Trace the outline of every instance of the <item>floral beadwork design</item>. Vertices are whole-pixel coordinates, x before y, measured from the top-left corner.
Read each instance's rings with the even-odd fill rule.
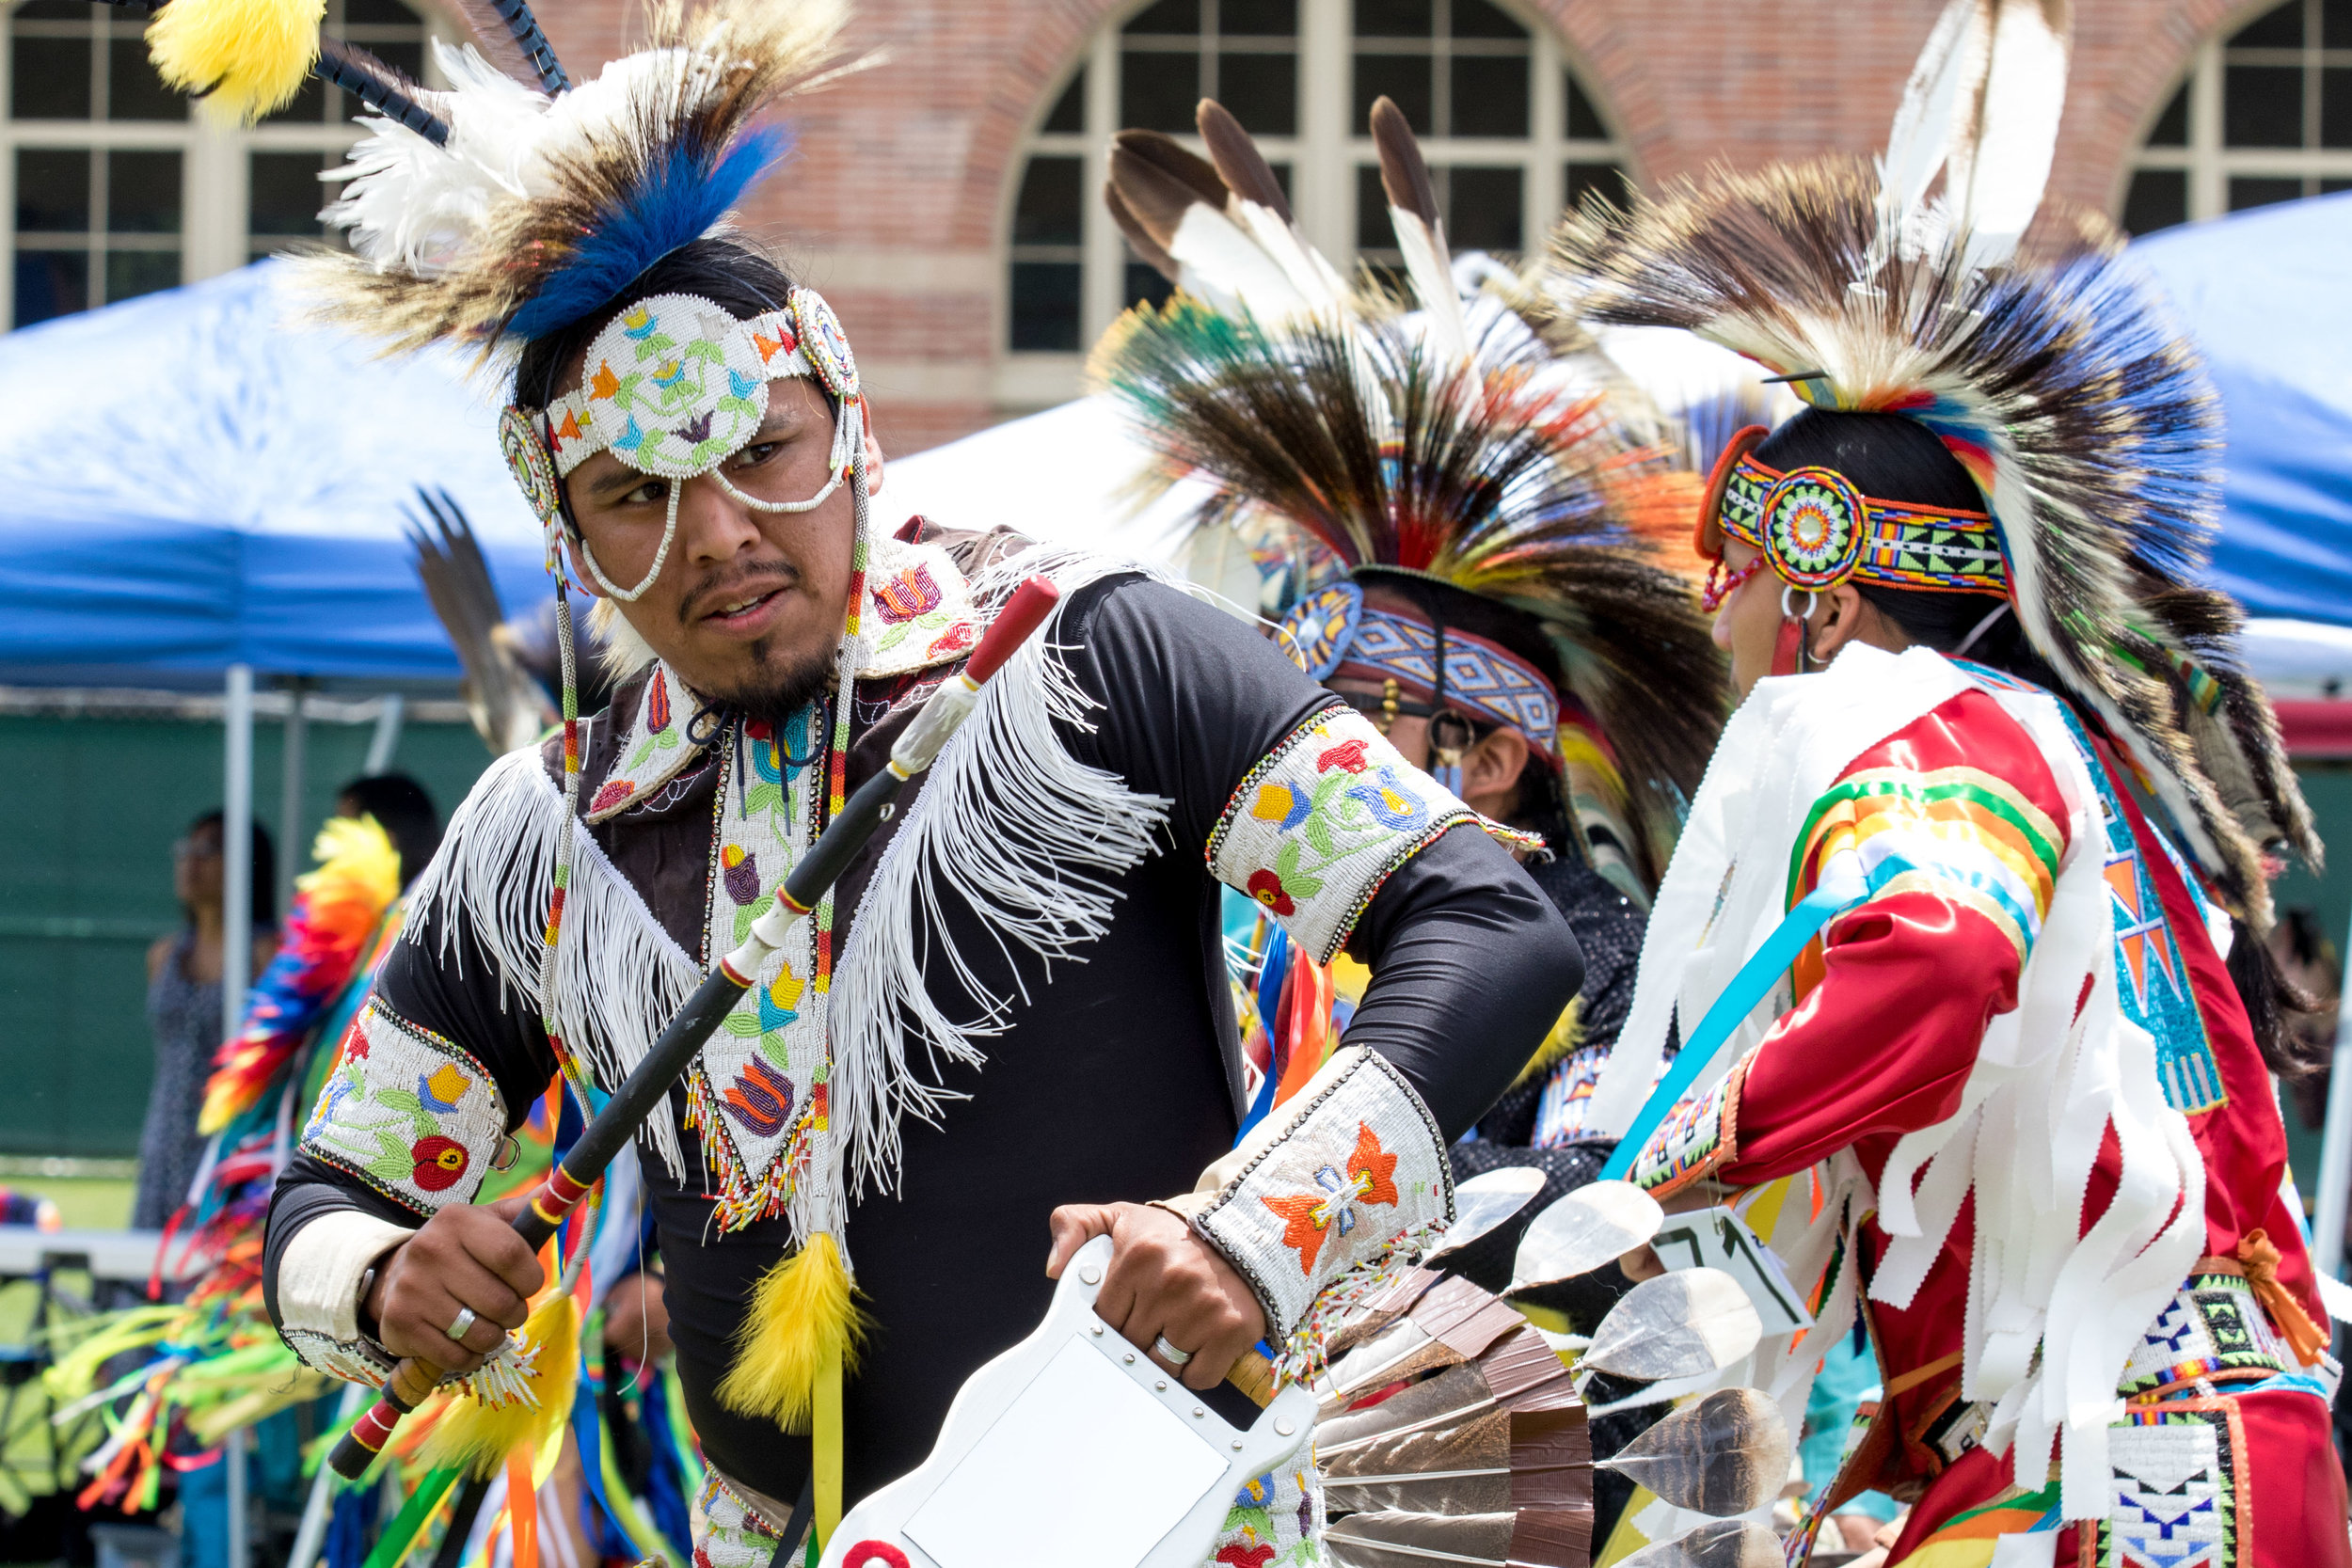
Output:
[[[1278,1116],[1282,1121],[1248,1164],[1193,1216],[1195,1227],[1248,1279],[1266,1312],[1270,1338],[1290,1339],[1315,1311],[1317,1299],[1357,1270],[1385,1268],[1401,1241],[1451,1221],[1452,1180],[1441,1132],[1421,1100],[1396,1069],[1374,1052],[1344,1047]]]
[[[1359,1223],[1358,1205],[1395,1207],[1400,1198],[1393,1179],[1400,1156],[1383,1150],[1378,1136],[1368,1124],[1359,1124],[1357,1147],[1343,1169],[1327,1164],[1314,1172],[1314,1189],[1298,1195],[1259,1200],[1285,1222],[1281,1243],[1297,1251],[1300,1274],[1311,1275],[1325,1237],[1334,1231],[1344,1239]]]
[[[624,684],[612,707],[612,722],[627,715],[627,725],[613,752],[620,760],[589,798],[583,817],[593,825],[635,803],[657,796],[667,784],[707,752],[705,744],[689,736],[689,718],[700,705],[700,699],[662,663],[657,662],[644,671],[640,687]]]
[[[976,642],[978,628],[965,578],[946,548],[936,545],[918,545],[893,538],[878,542],[868,572],[867,594],[873,611],[864,674],[867,676],[904,673],[959,657]]]
[[[349,1036],[302,1132],[302,1150],[355,1176],[411,1210],[428,1214],[449,1202],[465,1200],[507,1128],[503,1098],[485,1069],[452,1042],[400,1017],[379,998],[372,1000]]]
[[[692,296],[668,295],[643,300],[612,322],[591,344],[583,359],[588,371],[584,409],[578,410],[596,443],[619,452],[639,471],[673,478],[694,476],[747,443],[766,414],[769,370],[744,324],[718,306]]]
[[[725,1229],[784,1212],[805,1167],[811,1133],[823,1128],[823,1080],[827,1071],[825,1014],[818,984],[821,936],[812,921],[794,924],[784,944],[723,1019],[688,1075],[689,1126],[698,1130],[719,1188],[720,1223]],[[807,847],[824,780],[825,713],[813,705],[779,723],[749,720],[727,731],[736,753],[723,768],[714,804],[717,823],[707,918],[707,942],[714,955],[739,945],[774,901],[775,891]]]
[[[1390,872],[1439,833],[1476,816],[1432,780],[1405,762],[1367,719],[1350,709],[1327,709],[1292,733],[1240,783],[1208,842],[1208,857],[1215,876],[1266,908],[1297,943],[1319,962],[1327,962],[1345,942],[1357,917]]]
[[[1254,1478],[1243,1485],[1234,1497],[1222,1528],[1207,1560],[1217,1568],[1313,1568],[1326,1560],[1321,1546],[1325,1512],[1319,1473],[1304,1455],[1287,1467]]]

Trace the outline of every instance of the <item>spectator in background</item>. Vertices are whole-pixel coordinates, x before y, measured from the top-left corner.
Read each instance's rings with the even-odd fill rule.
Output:
[[[203,1141],[196,1130],[214,1054],[224,1035],[221,1023],[224,916],[224,814],[216,810],[199,816],[173,848],[175,893],[183,910],[183,928],[152,943],[148,955],[148,1016],[155,1050],[155,1073],[140,1141],[140,1165],[132,1223],[139,1228],[161,1228],[183,1201],[200,1162]],[[252,829],[251,886],[252,935],[246,974],[249,981],[276,952],[275,857],[271,837],[257,822]]]

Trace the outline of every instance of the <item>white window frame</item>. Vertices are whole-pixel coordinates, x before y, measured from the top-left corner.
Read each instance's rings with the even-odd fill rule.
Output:
[[[2121,216],[2134,175],[2142,170],[2171,169],[2187,171],[2187,223],[2203,221],[2229,214],[2229,180],[2237,177],[2352,180],[2352,148],[2322,149],[2318,143],[2322,67],[2352,68],[2352,48],[2322,49],[2320,42],[2322,0],[2304,0],[2305,43],[2299,49],[2231,48],[2229,37],[2278,8],[2263,6],[2233,16],[2198,45],[2186,69],[2157,100],[2139,131],[2133,154],[2120,175],[2110,210]],[[2228,147],[2223,141],[2224,54],[2240,55],[2238,63],[2297,66],[2304,71],[2305,148]],[[2146,140],[2185,84],[2188,87],[2186,146],[2148,146]]]
[[[0,114],[0,329],[14,328],[16,150],[21,148],[105,151],[172,150],[182,154],[181,282],[184,285],[231,271],[253,260],[248,230],[248,153],[262,151],[340,154],[361,136],[354,123],[265,124],[246,129],[224,128],[194,107],[183,120],[21,120]],[[5,96],[13,78],[14,3],[0,14],[0,103],[12,110]],[[429,0],[401,0],[417,14],[429,38],[446,41],[469,36],[450,27]],[[135,26],[144,20],[135,11],[120,10],[104,19],[119,25]],[[442,86],[430,46],[426,51],[426,86]],[[333,198],[333,190],[321,184],[321,207]]]
[[[1151,1],[1137,0],[1106,20],[1036,106],[1002,194],[994,255],[996,314],[992,339],[993,402],[1007,410],[1041,409],[1081,395],[1085,354],[1009,350],[1010,230],[1019,190],[1033,154],[1074,156],[1082,160],[1080,342],[1093,343],[1120,313],[1127,250],[1100,198],[1118,117],[1120,32]],[[1379,161],[1367,125],[1349,125],[1354,52],[1353,0],[1299,0],[1297,135],[1254,138],[1269,162],[1290,166],[1291,206],[1303,235],[1343,271],[1356,261],[1356,170]],[[1574,66],[1551,24],[1515,0],[1492,0],[1530,33],[1530,131],[1525,138],[1425,137],[1421,144],[1432,166],[1518,164],[1523,169],[1522,212],[1528,244],[1537,245],[1563,205],[1566,165],[1575,162],[1613,162],[1638,179],[1636,161],[1587,71]],[[1565,80],[1571,71],[1611,135],[1599,140],[1567,138]],[[1087,71],[1083,130],[1049,134],[1040,129],[1081,69]],[[1176,138],[1200,152],[1197,136]]]

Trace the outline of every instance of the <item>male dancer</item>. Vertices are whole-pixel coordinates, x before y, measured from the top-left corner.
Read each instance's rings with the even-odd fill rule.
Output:
[[[1632,1177],[1676,1208],[1729,1200],[1756,1222],[1817,1310],[1809,1331],[1767,1341],[1755,1374],[1795,1421],[1821,1351],[1864,1316],[1882,1364],[1885,1402],[1820,1508],[1875,1485],[1915,1504],[1891,1562],[1959,1568],[2014,1562],[2341,1564],[2351,1560],[2327,1412],[2337,1374],[2284,1171],[2285,1144],[2269,1073],[2300,1070],[2278,1022],[2276,975],[2262,962],[2267,848],[2318,853],[2265,700],[2234,660],[2235,607],[2189,578],[2215,511],[2212,397],[2198,365],[2105,247],[2080,246],[2046,264],[2015,254],[2039,195],[2058,105],[2039,85],[2066,55],[2040,7],[1956,5],[1937,28],[1882,167],[1833,163],[1733,178],[1563,230],[1559,279],[1597,318],[1687,326],[1756,356],[1812,404],[1777,433],[1745,432],[1718,466],[1699,539],[1722,573],[1716,630],[1747,702],[1729,722],[1659,897],[1631,1017],[1594,1103],[1595,1120],[1644,1139]],[[1644,1100],[1671,1019],[1716,1068],[1653,1130]],[[1949,148],[1947,196],[1920,199]]]
[[[875,538],[865,503],[881,464],[849,345],[825,305],[718,225],[775,147],[747,121],[825,64],[839,8],[722,1],[577,92],[526,87],[456,57],[451,94],[421,96],[374,132],[339,209],[357,254],[316,263],[330,296],[399,343],[467,340],[514,355],[509,462],[633,669],[603,718],[495,765],[462,808],[274,1205],[268,1294],[286,1336],[313,1364],[373,1379],[398,1354],[467,1372],[503,1349],[543,1272],[495,1215],[466,1204],[524,1102],[559,1065],[585,1088],[611,1088],[892,740],[1022,576],[1044,571],[1064,590],[1057,616],[989,688],[974,719],[713,1040],[642,1141],[687,1402],[715,1479],[703,1496],[696,1547],[719,1568],[765,1561],[812,1468],[810,1443],[778,1434],[812,1405],[809,1343],[851,1337],[850,1271],[866,1331],[837,1435],[850,1499],[917,1464],[963,1375],[1033,1326],[1059,1262],[1102,1230],[1120,1243],[1100,1310],[1189,1386],[1209,1387],[1261,1337],[1311,1360],[1326,1288],[1419,1245],[1451,1203],[1444,1148],[1486,1107],[1573,991],[1581,970],[1565,926],[1471,814],[1259,640],[1181,594],[1114,563],[923,529]],[[1248,1169],[1200,1175],[1234,1139],[1240,1073],[1216,933],[1216,879],[1256,893],[1319,958],[1352,950],[1375,974],[1346,1044]],[[1512,989],[1484,983],[1497,962],[1547,977]]]

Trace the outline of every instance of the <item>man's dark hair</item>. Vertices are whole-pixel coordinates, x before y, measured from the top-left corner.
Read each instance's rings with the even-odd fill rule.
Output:
[[[784,307],[795,284],[782,266],[763,250],[733,236],[706,236],[681,246],[649,267],[602,309],[567,327],[529,341],[516,365],[511,400],[527,408],[544,408],[573,388],[565,383],[574,363],[615,315],[640,301],[661,294],[691,294],[708,300],[744,321]]]
[[[415,779],[404,773],[393,772],[353,779],[339,791],[339,800],[354,808],[358,815],[373,816],[383,829],[400,856],[400,884],[405,891],[431,860],[441,843],[442,826],[430,795]]]

